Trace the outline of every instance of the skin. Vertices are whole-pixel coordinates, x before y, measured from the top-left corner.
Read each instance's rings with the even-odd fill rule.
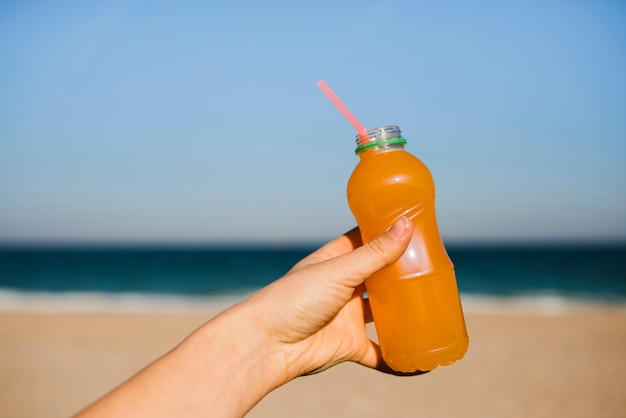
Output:
[[[355,229],[327,244],[296,264],[287,274],[240,303],[228,309],[203,325],[173,349],[127,381],[77,415],[82,418],[106,416],[161,417],[241,417],[272,390],[300,376],[320,372],[344,361],[351,361],[383,372],[392,373],[382,360],[379,347],[366,336],[365,324],[371,320],[369,308],[363,297],[363,282],[374,273],[395,262],[405,251],[412,233],[412,223],[401,216],[389,230],[367,244],[362,246],[359,230]]]

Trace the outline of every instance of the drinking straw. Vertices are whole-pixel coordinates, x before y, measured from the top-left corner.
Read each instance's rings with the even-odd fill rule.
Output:
[[[332,90],[323,79],[316,84],[328,98],[336,107],[348,121],[357,131],[360,137],[363,144],[369,142],[367,131],[364,127]]]

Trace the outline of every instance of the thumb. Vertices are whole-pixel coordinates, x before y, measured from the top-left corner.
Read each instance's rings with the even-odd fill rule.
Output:
[[[375,239],[360,247],[348,253],[330,260],[324,263],[326,267],[335,272],[340,273],[331,275],[338,280],[341,280],[343,285],[354,287],[358,286],[366,279],[378,271],[396,262],[402,255],[405,251],[409,243],[412,234],[413,226],[410,220],[403,216],[396,220],[392,226],[385,232]]]

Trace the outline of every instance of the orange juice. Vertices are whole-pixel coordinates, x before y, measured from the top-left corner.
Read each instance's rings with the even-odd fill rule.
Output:
[[[396,371],[403,372],[428,371],[440,365],[448,365],[463,357],[468,347],[469,342],[453,267],[440,237],[435,216],[435,188],[431,173],[419,159],[404,150],[405,141],[397,127],[386,126],[368,131],[369,143],[357,136],[359,162],[349,180],[347,190],[348,202],[360,229],[364,243],[375,238],[391,226],[401,214],[412,220],[414,227],[412,239],[405,253],[395,264],[384,269],[367,280],[365,284],[382,353],[387,364]]]

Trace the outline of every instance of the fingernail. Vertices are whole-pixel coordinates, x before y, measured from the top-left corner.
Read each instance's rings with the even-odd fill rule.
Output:
[[[406,230],[408,227],[408,219],[404,217],[401,217],[397,219],[389,230],[389,233],[395,238],[401,238],[404,234]]]

